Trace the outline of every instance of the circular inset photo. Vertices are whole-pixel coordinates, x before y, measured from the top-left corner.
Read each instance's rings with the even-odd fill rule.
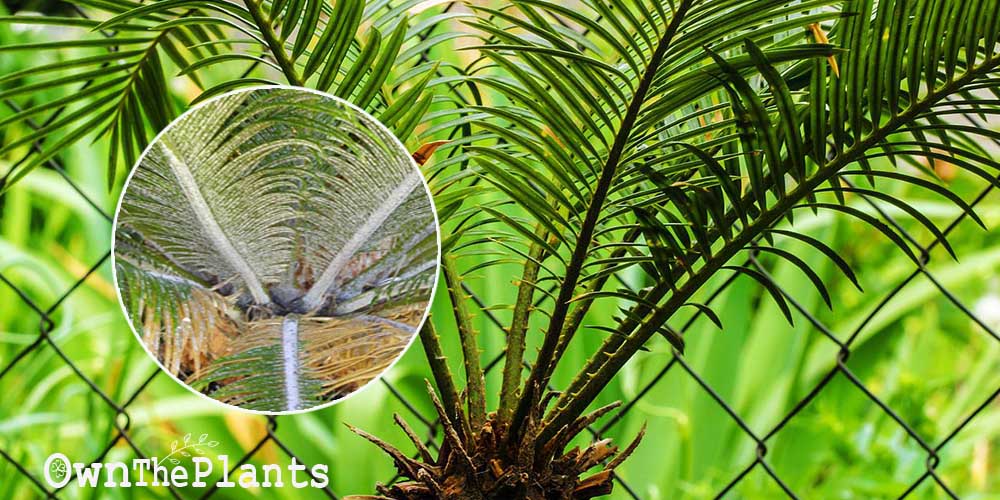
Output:
[[[294,87],[262,87],[232,92],[204,102],[179,117],[154,139],[130,174],[118,206],[114,229],[114,273],[121,304],[136,335],[163,369],[192,390],[226,404],[270,414],[316,409],[348,396],[386,371],[410,344],[427,313],[438,276],[439,231],[432,199],[416,163],[400,142],[384,126],[363,111],[333,96]]]

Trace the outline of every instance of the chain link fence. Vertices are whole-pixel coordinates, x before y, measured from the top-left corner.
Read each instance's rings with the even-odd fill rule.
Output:
[[[769,443],[813,402],[839,375],[853,385],[916,443],[925,455],[925,471],[904,490],[897,493],[900,498],[905,498],[927,483],[935,483],[938,492],[951,498],[959,498],[939,472],[944,448],[1000,397],[1000,386],[991,393],[939,441],[929,441],[888,404],[877,396],[850,367],[848,362],[859,335],[891,301],[919,278],[924,277],[994,342],[1000,343],[1000,335],[944,285],[927,267],[932,252],[941,242],[937,239],[923,245],[876,202],[862,196],[880,218],[919,250],[920,264],[890,290],[857,328],[848,332],[834,332],[768,274],[768,269],[752,254],[745,263],[757,269],[778,288],[795,311],[809,322],[811,328],[837,347],[833,367],[766,432],[754,431],[740,412],[715,389],[681,354],[676,352],[635,395],[604,420],[602,425],[588,428],[594,440],[598,440],[620,425],[645,397],[659,388],[668,374],[678,372],[692,380],[732,421],[754,444],[754,458],[726,481],[718,483],[715,498],[725,498],[755,471],[763,471],[790,499],[800,496],[769,462]],[[111,258],[110,249],[49,305],[42,304],[31,292],[19,287],[0,272],[0,282],[14,291],[19,300],[34,312],[38,319],[37,336],[0,368],[0,381],[19,370],[31,370],[29,355],[49,349],[115,414],[113,438],[91,461],[101,463],[113,448],[125,444],[140,458],[148,458],[129,434],[134,432],[129,408],[162,372],[155,370],[130,394],[123,398],[112,397],[66,355],[52,334],[56,328],[56,315],[63,303]],[[271,442],[286,455],[309,467],[295,452],[295,447],[304,443],[288,443],[278,437],[277,429],[287,417],[267,417],[266,433],[228,470],[232,475]],[[382,378],[381,383],[425,429],[428,448],[437,449],[438,421],[424,414],[391,383]],[[64,489],[53,489],[44,482],[40,470],[32,470],[0,446],[0,455],[38,489],[33,493],[50,498],[58,498]],[[44,166],[58,173],[66,184],[83,198],[94,211],[110,222],[113,218],[75,182],[58,159],[51,159]],[[631,484],[616,476],[616,496],[640,500],[640,486]],[[504,325],[471,290],[466,289],[484,310],[487,319],[502,330]],[[708,295],[709,304],[736,281],[736,272]],[[682,334],[690,329],[701,316],[700,311],[675,329]],[[45,122],[29,124],[36,129],[56,121],[64,110],[59,108]],[[994,190],[990,186],[982,191],[970,204],[974,209]],[[12,171],[42,149],[36,142],[33,149],[11,167]],[[967,217],[962,213],[942,231],[947,236]],[[494,371],[503,359],[502,353],[486,365],[487,373]],[[350,492],[336,492],[329,487],[322,490],[331,499]],[[184,493],[171,486],[167,489],[174,498],[185,498]],[[202,493],[201,498],[213,497],[218,487],[214,486]],[[20,109],[14,101],[6,100],[6,105],[16,112]],[[398,480],[398,476],[386,479],[390,484]],[[76,472],[70,471],[70,485]],[[16,400],[4,403],[17,405]]]

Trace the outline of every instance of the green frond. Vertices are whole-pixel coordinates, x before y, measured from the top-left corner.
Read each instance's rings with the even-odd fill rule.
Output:
[[[117,182],[120,161],[132,166],[150,138],[174,118],[177,107],[166,88],[174,74],[192,80],[201,91],[194,103],[231,90],[261,84],[287,83],[331,91],[367,110],[386,115],[388,124],[403,140],[412,133],[432,103],[426,92],[432,73],[425,70],[424,82],[400,90],[400,65],[447,39],[419,39],[405,9],[360,1],[230,2],[165,0],[151,3],[90,1],[82,2],[107,18],[103,21],[81,18],[25,16],[0,16],[0,24],[28,24],[70,29],[79,34],[73,38],[49,42],[14,44],[0,48],[0,52],[33,50],[45,54],[74,50],[70,59],[38,65],[0,77],[0,96],[21,99],[13,116],[4,119],[6,124],[44,122],[35,131],[0,145],[0,155],[33,146],[38,151],[3,178],[7,187],[70,146],[86,137],[109,142],[107,185]],[[218,81],[211,70],[222,64],[243,75]],[[313,33],[320,33],[316,43],[312,43]]]
[[[469,177],[484,180],[492,192],[482,198],[512,202],[516,209],[484,209],[460,230],[471,231],[478,221],[504,224],[516,238],[502,244],[522,256],[537,247],[531,266],[559,262],[567,271],[556,276],[558,296],[539,312],[552,315],[529,385],[545,382],[555,359],[579,326],[572,318],[595,301],[631,302],[627,315],[556,404],[545,437],[580,414],[601,386],[718,270],[728,268],[761,282],[791,320],[783,299],[757,269],[727,264],[732,257],[750,249],[799,266],[826,301],[825,285],[800,259],[769,244],[799,208],[837,210],[875,225],[919,262],[911,247],[893,229],[843,202],[859,194],[909,213],[933,237],[943,239],[943,232],[909,205],[878,189],[843,183],[850,178],[904,182],[935,192],[970,214],[972,209],[933,179],[907,175],[868,160],[875,158],[939,157],[994,183],[998,166],[976,144],[991,133],[987,127],[958,128],[946,117],[959,113],[990,115],[997,109],[994,96],[974,90],[992,87],[1000,60],[996,45],[1000,22],[994,15],[972,19],[957,13],[982,6],[955,2],[933,2],[933,10],[899,1],[741,1],[679,2],[666,12],[655,2],[588,1],[574,9],[544,0],[513,0],[507,9],[486,10],[471,24],[480,34],[482,57],[470,68],[468,80],[501,96],[498,101],[456,110],[452,124],[471,124],[470,144],[463,150],[477,169]],[[603,279],[628,271],[646,275],[654,286],[640,291],[606,289]],[[470,234],[454,247],[468,253],[497,241]],[[846,263],[822,245],[814,245],[856,282]],[[638,228],[641,236],[636,245],[616,246]],[[540,227],[560,241],[552,246],[535,232]],[[569,18],[584,31],[561,29],[559,22]],[[459,179],[455,187],[473,184]]]
[[[128,164],[132,164],[147,144],[148,126],[161,130],[174,117],[174,105],[169,101],[160,50],[174,34],[171,28],[149,37],[80,38],[75,40],[11,45],[9,50],[33,50],[54,55],[66,48],[82,49],[81,57],[71,60],[43,64],[6,75],[2,79],[1,96],[14,102],[15,113],[4,120],[5,125],[40,122],[34,131],[0,145],[0,156],[26,147],[37,148],[37,152],[15,170],[4,173],[5,186],[9,186],[71,145],[88,136],[98,139],[110,137],[112,146],[108,159],[108,184],[115,182],[120,152]],[[58,25],[86,28],[90,23],[69,22],[60,24],[58,19],[53,23]],[[31,17],[4,17],[0,22],[19,23]],[[68,68],[78,69],[67,73]]]

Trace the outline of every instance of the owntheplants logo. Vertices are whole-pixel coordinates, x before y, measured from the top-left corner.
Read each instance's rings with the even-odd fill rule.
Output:
[[[50,454],[44,465],[44,476],[47,483],[54,488],[62,488],[74,482],[81,488],[102,486],[106,488],[156,487],[229,488],[281,488],[287,485],[296,488],[324,488],[329,484],[328,475],[329,469],[326,464],[316,464],[310,467],[300,463],[293,457],[291,463],[283,467],[278,464],[243,464],[236,471],[232,470],[228,455],[215,455],[214,460],[206,456],[207,449],[216,447],[219,442],[208,439],[207,434],[202,434],[196,441],[188,434],[180,441],[174,441],[171,445],[171,452],[164,457],[135,458],[130,463],[120,462],[84,463],[72,461],[67,455],[58,452]],[[183,459],[190,457],[190,470]]]

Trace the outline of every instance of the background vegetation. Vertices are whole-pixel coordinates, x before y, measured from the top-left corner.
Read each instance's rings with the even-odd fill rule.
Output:
[[[1000,347],[924,277],[918,277],[865,325],[847,363],[868,387],[931,443],[940,440],[1000,385]],[[617,472],[641,498],[711,498],[754,460],[754,443],[694,379],[675,366],[646,394],[639,393],[673,357],[670,345],[657,339],[602,393],[601,402],[639,400],[607,435],[627,443],[644,422],[649,426],[642,446]],[[799,314],[791,328],[760,286],[743,276],[715,301],[727,329],[723,334],[706,319],[698,320],[687,338],[686,363],[739,412],[752,430],[765,435],[836,361],[838,348]],[[106,211],[112,211],[121,184],[105,178],[106,146],[82,141],[60,156],[65,176],[53,168],[37,168],[0,198],[0,274],[40,306],[48,307],[109,250],[111,223],[70,186],[74,184]],[[810,498],[894,498],[925,471],[926,454],[878,406],[840,375],[803,412],[769,442],[768,462],[793,490]],[[0,449],[37,475],[47,455],[58,450],[81,462],[98,455],[116,435],[114,420],[124,421],[49,345],[35,350],[0,381]],[[385,384],[377,384],[333,408],[279,419],[276,435],[306,462],[330,464],[332,489],[339,494],[370,492],[373,484],[393,478],[392,462],[341,424],[346,422],[399,444],[404,438],[388,416],[392,413],[432,415],[422,381],[430,375],[418,343],[384,379],[416,406],[407,409]],[[795,224],[831,245],[853,265],[866,292],[862,295],[825,259],[810,261],[829,284],[835,310],[828,310],[810,283],[788,263],[777,263],[772,271],[789,293],[841,338],[846,338],[914,266],[873,228],[827,214],[816,217],[802,215]],[[126,401],[156,369],[129,330],[115,298],[108,260],[56,310],[52,343],[114,401]],[[161,374],[129,405],[129,437],[148,455],[163,455],[186,434],[207,434],[221,444],[210,452],[242,457],[267,433],[267,419],[228,410],[195,396]],[[939,248],[928,266],[933,275],[994,329],[1000,329],[1000,235],[964,221],[949,238],[961,260],[955,263]],[[939,474],[964,498],[1000,498],[1000,404],[994,402],[945,448]],[[39,316],[6,284],[0,284],[0,368],[38,339]],[[481,299],[487,304],[512,302],[515,265],[483,268],[471,278],[491,285]],[[923,191],[896,186],[923,213],[942,226],[961,214],[958,209]],[[9,460],[0,460],[0,497],[31,498],[38,492]],[[782,493],[759,466],[732,492],[732,498],[774,498]],[[982,181],[941,163],[933,166],[963,199],[972,199],[984,186]],[[15,28],[0,26],[0,45],[73,36],[43,27]],[[476,317],[489,360],[502,350],[503,337],[484,314]],[[0,54],[0,75],[37,65],[37,54]],[[168,83],[172,98],[183,107],[198,94],[191,81],[178,77]],[[978,206],[987,227],[1000,226],[1000,198],[994,192]],[[252,457],[255,463],[288,462],[287,453],[269,441]],[[433,49],[433,59],[459,65],[471,56],[446,44]],[[144,497],[147,492],[70,490],[67,497]],[[595,350],[602,338],[574,342],[566,364]],[[320,496],[318,492],[290,489],[257,491],[261,498]],[[427,2],[412,11],[415,23],[441,13],[441,2]],[[885,209],[926,243],[930,239],[907,214]],[[944,495],[931,481],[924,481],[914,498],[937,498]],[[107,459],[130,460],[135,452],[120,440]],[[605,302],[591,309],[592,318],[615,314],[617,309]],[[456,20],[438,36],[459,35],[463,28]],[[0,159],[0,172],[21,156],[16,151]],[[28,133],[20,125],[3,129],[5,138]],[[220,65],[206,74],[224,79],[230,69]],[[459,359],[457,342],[447,341],[450,359]],[[564,386],[570,374],[556,372],[553,385]],[[490,374],[489,387],[499,386],[497,369]],[[875,211],[861,200],[851,200],[860,210]],[[617,487],[614,498],[629,498],[627,490]],[[415,134],[411,148],[426,140]],[[0,119],[13,111],[2,106]],[[222,491],[221,498],[241,493]]]

